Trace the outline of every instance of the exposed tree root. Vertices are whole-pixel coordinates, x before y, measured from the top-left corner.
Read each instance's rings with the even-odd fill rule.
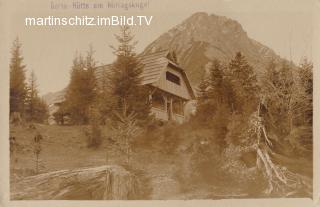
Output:
[[[273,193],[279,193],[284,196],[288,196],[293,195],[298,191],[302,189],[309,195],[312,196],[312,183],[311,179],[301,175],[294,173],[290,171],[286,168],[276,164],[272,162],[268,151],[272,151],[272,143],[268,137],[264,126],[262,117],[259,116],[259,111],[252,115],[250,121],[249,134],[251,146],[257,153],[257,166],[264,174],[268,181],[268,187],[265,192],[265,193],[269,195]]]

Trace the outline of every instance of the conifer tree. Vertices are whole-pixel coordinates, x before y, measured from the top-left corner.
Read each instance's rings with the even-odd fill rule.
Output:
[[[149,93],[148,89],[142,85],[142,80],[141,75],[143,71],[142,65],[140,64],[139,60],[134,51],[135,42],[132,41],[134,37],[131,33],[129,26],[124,26],[120,28],[120,34],[115,36],[119,43],[118,47],[112,47],[117,58],[113,64],[111,70],[111,75],[109,76],[110,92],[111,96],[114,100],[113,110],[114,130],[113,138],[125,156],[125,161],[127,165],[131,164],[131,159],[132,143],[140,128],[139,125],[144,123],[149,119],[150,106],[147,101]]]
[[[26,113],[28,117],[27,119],[30,121],[33,121],[36,117],[35,109],[36,105],[36,102],[38,97],[38,93],[37,86],[38,88],[36,81],[36,77],[34,71],[32,71],[30,75],[29,81],[28,84],[28,90],[26,100]]]
[[[117,57],[116,61],[112,64],[112,73],[110,77],[111,94],[115,99],[116,104],[115,109],[121,116],[126,117],[132,113],[136,114],[136,119],[141,120],[146,120],[149,116],[150,107],[147,101],[148,96],[149,92],[142,84],[142,80],[141,75],[143,69],[136,54],[134,50],[136,44],[133,40],[134,36],[133,36],[129,27],[128,26],[124,26],[120,28],[120,34],[115,36],[119,43],[118,47],[111,47],[114,49],[114,53]]]
[[[221,63],[217,60],[215,59],[209,66],[208,74],[204,76],[202,81],[200,82],[198,90],[199,93],[198,100],[197,108],[198,116],[206,119],[202,121],[208,121],[208,119],[212,119],[217,109],[219,104],[222,104],[223,96],[224,96],[223,91],[223,74],[221,67],[222,67]]]
[[[81,54],[76,56],[73,61],[73,64],[71,72],[71,77],[70,82],[67,89],[66,99],[64,105],[64,111],[66,110],[74,124],[87,124],[89,121],[89,110],[91,106],[95,103],[96,95],[96,88],[95,65],[95,61],[93,57],[94,52],[91,46],[85,58]]]
[[[67,106],[65,107],[70,114],[70,117],[74,124],[83,124],[84,122],[85,116],[85,112],[82,106],[83,106],[82,91],[81,92],[82,84],[82,76],[81,78],[83,68],[84,68],[83,58],[81,55],[77,55],[74,59],[73,61],[73,65],[71,71],[71,76],[69,84],[67,88],[67,90],[65,98],[65,103],[63,103]]]
[[[231,91],[228,80],[225,73],[226,69],[222,63],[219,60],[215,59],[209,69],[209,88],[208,92],[211,97],[216,101],[218,105],[221,104],[228,104],[231,100],[232,96]]]
[[[112,95],[113,93],[111,89],[112,89],[110,78],[110,74],[108,71],[104,70],[101,75],[101,80],[98,86],[99,86],[98,94],[97,98],[97,102],[96,104],[99,111],[100,116],[100,120],[102,124],[106,124],[106,120],[110,120],[110,117],[113,117],[113,112],[112,112],[116,107],[116,98]]]
[[[199,92],[197,108],[197,113],[196,117],[208,127],[212,130],[214,135],[213,138],[214,143],[219,145],[221,148],[225,147],[225,136],[227,132],[227,126],[229,121],[229,117],[231,110],[231,104],[230,104],[232,93],[228,80],[224,71],[226,69],[223,65],[219,60],[215,59],[209,66],[208,70],[208,74],[199,85]]]
[[[228,77],[226,73],[226,69],[225,67],[219,60],[215,59],[209,66],[208,71],[208,75],[203,79],[199,85],[199,94],[198,98],[199,104],[197,105],[201,105],[201,103],[210,102],[212,106],[216,106],[213,108],[218,108],[219,106],[224,105],[232,111],[233,91]]]
[[[239,51],[234,58],[230,61],[228,70],[229,74],[228,74],[230,81],[232,87],[234,92],[235,97],[234,102],[234,107],[238,112],[245,113],[249,113],[256,109],[257,105],[259,101],[258,93],[259,95],[259,89],[257,79],[252,67],[248,63],[245,57]]]
[[[16,38],[13,43],[12,49],[11,50],[10,71],[10,114],[14,112],[18,112],[21,114],[25,113],[24,112],[24,103],[27,91],[26,90],[26,83],[25,66],[23,63],[23,58],[21,52],[21,43],[20,43],[18,38]]]
[[[38,90],[37,79],[35,74],[33,70],[31,72],[28,83],[27,89],[27,93],[25,103],[25,113],[27,121],[43,123],[48,117],[48,109],[47,105],[44,100],[43,100],[39,97]]]
[[[204,76],[199,84],[198,88],[197,89],[197,99],[196,116],[197,120],[201,122],[207,122],[209,118],[210,120],[212,117],[213,112],[215,109],[216,108],[212,105],[210,105],[211,98],[209,95],[208,91],[209,85],[209,81],[205,74]]]

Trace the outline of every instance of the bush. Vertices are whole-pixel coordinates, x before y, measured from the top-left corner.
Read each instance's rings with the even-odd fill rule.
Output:
[[[87,147],[90,148],[98,148],[102,143],[102,134],[101,130],[99,126],[95,124],[92,124],[89,129],[85,129],[84,132],[86,136],[87,140],[86,138]]]
[[[178,169],[176,173],[177,178],[179,181],[182,191],[188,192],[203,191],[205,188],[209,193],[212,189],[211,188],[219,186],[225,187],[228,182],[228,178],[222,168],[224,160],[221,154],[221,146],[219,146],[219,141],[214,138],[211,130],[205,129],[199,130],[199,129],[189,133],[185,135],[189,140],[184,148],[182,148],[182,152],[179,154],[183,155],[182,159],[179,163],[181,164]]]

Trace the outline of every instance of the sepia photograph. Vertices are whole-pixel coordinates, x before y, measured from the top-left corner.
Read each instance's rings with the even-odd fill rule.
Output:
[[[8,102],[7,113],[8,130],[4,126],[0,131],[8,131],[6,137],[1,137],[6,150],[1,153],[8,158],[8,193],[0,192],[0,198],[8,197],[8,201],[71,201],[126,200],[137,201],[202,200],[215,202],[219,200],[240,200],[253,199],[307,199],[311,204],[314,197],[315,169],[314,132],[313,128],[314,80],[315,60],[319,55],[314,54],[315,40],[315,25],[319,23],[314,14],[320,3],[316,1],[283,0],[279,1],[244,0],[180,1],[136,0],[22,1],[0,1],[0,24],[3,30],[0,40],[4,51],[2,70],[7,70],[8,78],[6,88],[9,98],[0,102]]]

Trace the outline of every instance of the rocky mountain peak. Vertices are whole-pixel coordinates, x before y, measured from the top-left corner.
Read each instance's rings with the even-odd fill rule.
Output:
[[[168,49],[176,52],[179,61],[186,71],[190,78],[192,83],[197,84],[204,72],[205,65],[209,62],[216,58],[222,61],[229,61],[238,52],[242,52],[247,58],[249,62],[255,67],[258,72],[262,70],[266,63],[273,59],[277,60],[280,59],[271,49],[248,37],[247,33],[243,28],[240,23],[224,16],[220,16],[203,12],[199,12],[192,15],[180,24],[174,27],[167,32],[163,34],[146,48],[143,53],[146,54],[166,49]]]
[[[241,25],[236,21],[228,18],[224,16],[220,16],[213,14],[209,15],[208,13],[203,12],[199,12],[194,14],[181,23],[180,25],[194,26],[196,28],[200,29],[213,30],[213,27],[225,27],[225,29],[229,29],[235,31],[244,32],[244,31]],[[211,25],[210,28],[206,26]]]

